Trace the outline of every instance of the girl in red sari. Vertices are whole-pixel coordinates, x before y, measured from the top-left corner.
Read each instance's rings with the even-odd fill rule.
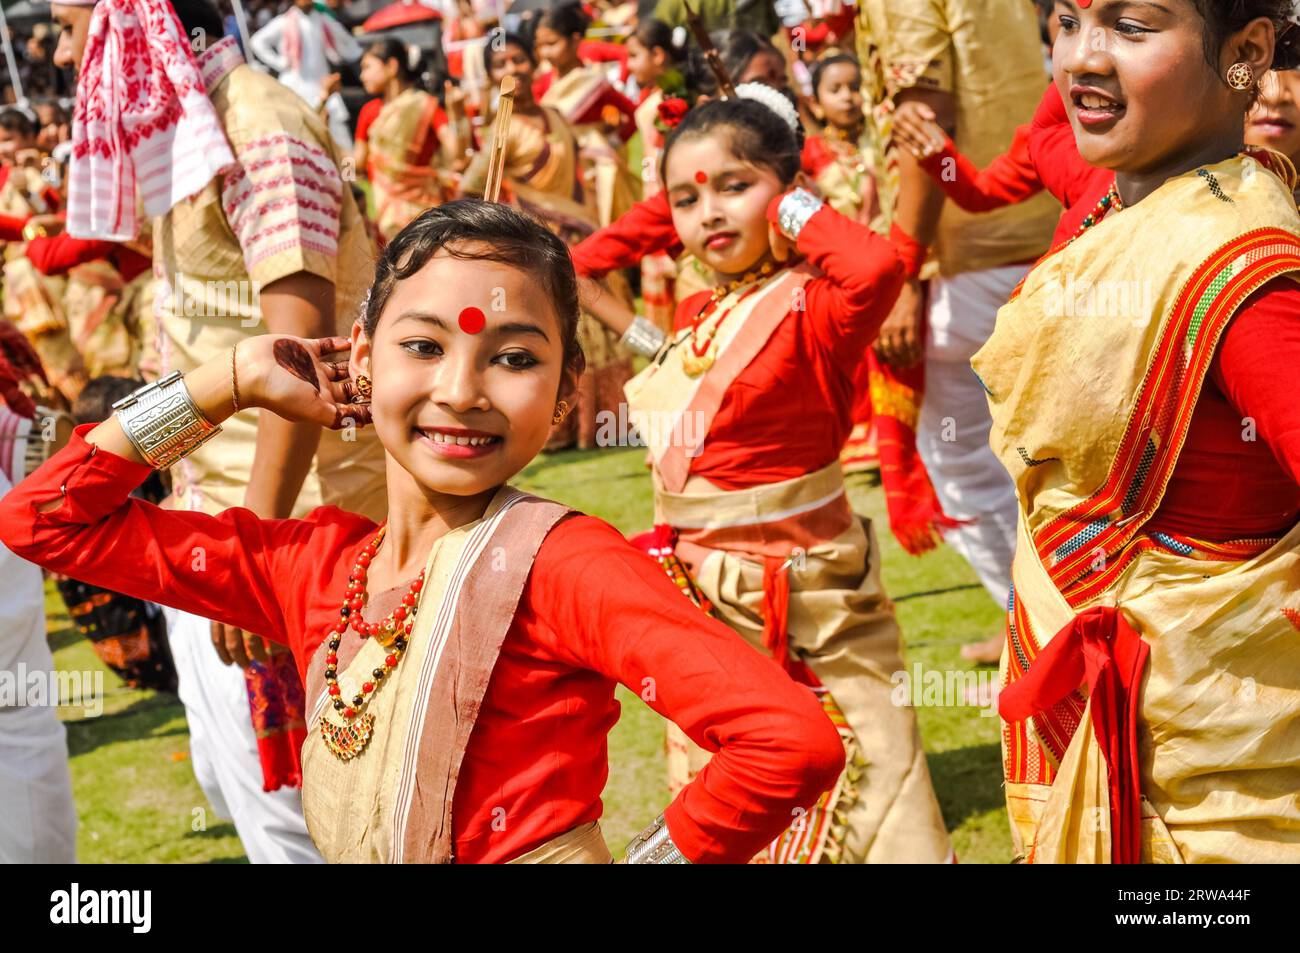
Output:
[[[72,442],[0,503],[0,541],[30,560],[88,582],[210,616],[289,647],[307,686],[308,735],[302,755],[304,815],[316,846],[329,861],[609,862],[597,822],[608,769],[606,735],[619,716],[614,686],[621,681],[717,756],[629,849],[630,862],[744,861],[832,785],[844,762],[839,739],[811,696],[719,624],[683,601],[661,570],[603,522],[512,489],[507,482],[535,456],[572,401],[583,358],[576,341],[577,290],[566,246],[544,226],[506,206],[461,199],[424,212],[386,247],[364,312],[348,338],[302,339],[273,333],[245,339],[231,352],[141,392],[104,424],[79,428]],[[327,505],[300,519],[264,520],[239,507],[214,515],[160,509],[128,495],[159,466],[208,439],[239,406],[338,428],[372,423],[387,453],[389,516],[383,525]]]
[[[940,862],[952,857],[948,836],[932,790],[913,710],[892,698],[902,664],[901,636],[879,576],[879,555],[870,523],[850,510],[838,456],[852,422],[855,372],[901,288],[905,270],[895,245],[794,185],[799,169],[801,132],[794,104],[773,88],[757,83],[737,86],[737,98],[707,103],[690,112],[664,145],[663,174],[673,225],[683,245],[715,273],[716,287],[681,302],[675,336],[626,388],[632,421],[651,451],[656,530],[646,543],[693,602],[722,619],[818,697],[841,731],[850,767],[833,791],[764,853],[770,862]],[[670,734],[670,779],[685,784],[706,759],[684,739]],[[916,245],[899,232],[900,244]]]

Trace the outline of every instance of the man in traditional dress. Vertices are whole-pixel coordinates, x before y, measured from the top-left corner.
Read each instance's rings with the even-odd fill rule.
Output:
[[[162,373],[188,370],[261,330],[313,337],[347,332],[372,275],[373,254],[359,210],[339,174],[340,157],[320,118],[290,90],[246,65],[233,38],[221,38],[220,14],[205,0],[102,0],[96,5],[54,4],[53,13],[66,26],[59,47],[59,62],[79,67],[78,97],[69,192],[69,231],[76,236],[124,241],[136,234],[135,186],[138,181],[146,213],[154,216],[154,263],[161,285],[155,309],[160,326]],[[217,812],[231,817],[253,862],[319,862],[301,817],[298,752],[303,734],[301,688],[287,655],[271,655],[260,637],[176,611],[168,624],[197,776]],[[321,428],[245,411],[227,421],[225,441],[199,449],[174,469],[172,507],[215,513],[242,504],[264,517],[289,517],[330,502],[380,518],[385,510],[383,456],[371,433],[350,428],[322,436]],[[106,78],[115,75],[142,76],[139,107],[111,112],[102,95]],[[205,572],[207,554],[195,551],[191,570]],[[187,40],[205,38],[196,62]],[[250,667],[248,678],[222,661]]]
[[[363,55],[360,45],[334,17],[311,0],[296,0],[291,8],[273,19],[250,38],[249,43],[253,56],[276,71],[280,81],[299,95],[314,109],[320,109],[323,101],[328,119],[330,134],[340,148],[350,153],[353,147],[347,109],[340,95],[336,91],[326,96],[324,83],[339,63],[357,61]]]
[[[1017,508],[1013,485],[988,445],[991,422],[982,385],[969,366],[970,359],[992,332],[997,312],[1034,260],[1045,251],[1059,210],[1049,195],[978,217],[944,202],[944,194],[905,150],[896,150],[880,178],[882,198],[899,227],[933,249],[928,294],[919,276],[910,280],[882,331],[877,350],[890,363],[907,367],[924,358],[925,390],[918,425],[918,447],[945,514],[963,524],[945,531],[945,539],[969,563],[998,604],[1005,606],[1010,586],[1010,567],[1015,548]],[[963,153],[981,168],[1008,147],[1017,126],[1030,120],[1048,82],[1034,7],[1023,0],[862,0],[859,9],[859,48],[868,113],[875,122],[877,143],[889,142],[887,100],[897,105],[914,100],[929,106]],[[996,661],[1000,635],[989,658]]]

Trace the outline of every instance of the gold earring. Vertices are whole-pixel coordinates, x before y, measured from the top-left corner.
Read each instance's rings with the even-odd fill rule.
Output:
[[[569,405],[565,400],[560,400],[553,415],[552,420],[553,425],[557,425],[563,421],[569,410]]]
[[[1253,68],[1248,63],[1239,61],[1231,65],[1226,74],[1226,81],[1231,88],[1238,91],[1247,91],[1255,85],[1255,76]]]
[[[357,392],[353,402],[360,403],[369,402],[371,398],[373,388],[371,379],[367,376],[363,374],[358,374],[355,384]]]

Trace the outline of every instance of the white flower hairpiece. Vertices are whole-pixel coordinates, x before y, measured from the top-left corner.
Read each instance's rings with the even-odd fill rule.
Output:
[[[799,129],[799,119],[797,111],[787,98],[774,88],[763,83],[751,82],[736,86],[735,91],[738,98],[756,101],[772,110],[790,127],[791,131],[797,134]]]

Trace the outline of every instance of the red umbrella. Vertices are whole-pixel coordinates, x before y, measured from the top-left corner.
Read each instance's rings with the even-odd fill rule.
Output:
[[[377,11],[364,21],[361,28],[366,32],[374,32],[419,22],[443,19],[440,12],[414,0],[401,0]]]

